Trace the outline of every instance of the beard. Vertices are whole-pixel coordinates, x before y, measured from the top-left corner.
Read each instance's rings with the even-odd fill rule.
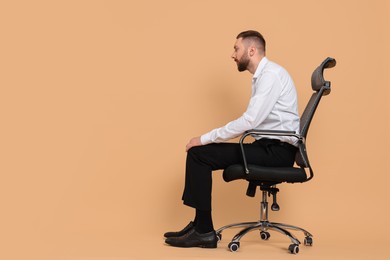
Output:
[[[237,67],[238,71],[242,72],[243,71],[247,70],[247,68],[249,64],[250,61],[247,53],[245,53],[241,58],[241,59],[237,61]]]

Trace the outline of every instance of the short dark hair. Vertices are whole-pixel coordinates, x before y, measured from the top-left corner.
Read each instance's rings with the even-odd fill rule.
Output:
[[[248,30],[242,32],[237,35],[236,39],[242,38],[243,39],[249,39],[255,42],[259,45],[260,45],[262,50],[265,52],[266,48],[266,43],[264,38],[259,32],[252,30]]]

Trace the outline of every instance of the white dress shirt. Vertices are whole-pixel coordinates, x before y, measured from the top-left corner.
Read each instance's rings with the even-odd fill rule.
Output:
[[[219,143],[242,135],[245,131],[253,129],[266,130],[281,130],[299,132],[299,120],[297,95],[294,83],[288,72],[281,66],[263,57],[258,66],[253,76],[252,83],[252,92],[249,104],[243,115],[237,119],[230,122],[224,126],[213,130],[201,136],[201,142],[203,145],[211,143]],[[264,137],[276,139],[295,145],[298,143],[295,137],[262,136]],[[256,137],[257,140],[263,137]]]

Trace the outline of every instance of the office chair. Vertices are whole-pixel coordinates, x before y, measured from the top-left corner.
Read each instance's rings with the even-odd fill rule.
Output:
[[[300,241],[291,233],[286,229],[290,229],[303,232],[305,236],[304,241],[304,245],[309,246],[313,244],[313,235],[306,230],[295,226],[279,223],[269,222],[268,217],[268,208],[267,195],[273,197],[273,202],[270,209],[277,212],[280,208],[277,202],[277,194],[279,190],[276,185],[282,183],[300,183],[308,181],[312,179],[314,175],[312,168],[309,162],[306,147],[306,138],[309,127],[317,107],[322,97],[329,94],[331,90],[331,85],[330,81],[326,81],[323,76],[324,69],[333,68],[336,64],[336,60],[332,58],[328,57],[316,68],[312,75],[311,82],[312,88],[314,92],[311,97],[300,119],[300,134],[290,131],[249,130],[244,133],[239,141],[243,158],[243,165],[240,164],[232,165],[225,169],[223,173],[223,179],[227,182],[242,179],[248,181],[247,195],[254,198],[258,186],[262,192],[262,200],[260,204],[260,220],[256,222],[246,222],[227,225],[217,230],[216,231],[218,239],[222,239],[222,231],[228,228],[237,227],[245,228],[234,236],[228,246],[230,251],[234,252],[238,250],[240,246],[240,239],[249,232],[255,230],[260,230],[260,238],[267,241],[270,237],[268,230],[275,230],[289,237],[292,243],[287,249],[293,254],[297,254],[299,250]],[[245,138],[250,135],[253,136],[259,135],[264,136],[291,136],[297,138],[298,142],[298,148],[295,160],[296,166],[288,167],[265,167],[251,164],[247,164],[243,143]],[[305,174],[307,169],[310,174]]]

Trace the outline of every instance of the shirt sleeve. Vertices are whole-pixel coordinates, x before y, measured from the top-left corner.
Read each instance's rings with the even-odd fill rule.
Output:
[[[281,83],[276,74],[268,71],[263,73],[263,75],[256,81],[249,104],[246,111],[244,112],[242,116],[230,122],[224,126],[213,130],[201,136],[201,141],[203,145],[222,142],[242,135],[245,131],[256,128],[258,126],[264,121],[272,110],[281,95],[282,89]]]

